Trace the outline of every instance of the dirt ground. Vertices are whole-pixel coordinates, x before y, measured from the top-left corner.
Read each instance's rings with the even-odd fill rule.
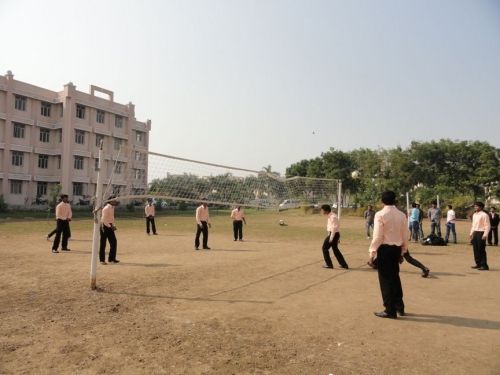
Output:
[[[90,291],[91,220],[77,220],[72,223],[71,252],[53,255],[44,237],[54,224],[41,221],[3,222],[0,226],[0,374],[384,374],[500,374],[500,247],[487,247],[490,272],[472,271],[472,250],[466,239],[470,223],[458,223],[459,244],[445,247],[430,247],[412,244],[411,254],[431,269],[431,277],[424,279],[417,268],[403,262],[401,274],[408,316],[394,320],[376,318],[372,312],[383,310],[376,272],[366,266],[368,244],[361,219],[345,217],[342,222],[340,247],[350,266],[350,270],[336,269],[322,269],[321,245],[324,235],[325,217],[287,213],[249,215],[243,243],[233,241],[228,217],[215,217],[208,244],[213,250],[195,251],[193,217],[158,218],[159,236],[146,236],[142,220],[118,220],[118,265],[98,266],[98,291]],[[278,218],[284,218],[289,226],[278,226]]]

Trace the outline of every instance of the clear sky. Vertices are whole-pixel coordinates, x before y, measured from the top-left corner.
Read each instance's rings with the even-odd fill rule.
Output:
[[[412,140],[429,141],[434,139],[483,140],[500,148],[500,1],[486,0],[345,1],[295,0],[201,0],[155,1],[95,0],[77,1],[0,0],[0,75],[11,69],[16,79],[57,91],[71,80],[79,90],[87,92],[91,83],[114,91],[116,101],[123,103],[134,102],[138,120],[152,119],[150,149],[157,152],[253,169],[271,165],[275,171],[282,172],[292,163],[318,156],[332,147],[346,151],[361,148],[407,147]]]

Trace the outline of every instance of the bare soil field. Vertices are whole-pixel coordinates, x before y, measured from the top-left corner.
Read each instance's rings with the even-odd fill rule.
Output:
[[[500,374],[500,247],[487,247],[490,271],[483,272],[470,269],[473,262],[472,249],[467,241],[470,222],[458,222],[459,244],[440,247],[411,244],[411,254],[431,269],[430,278],[421,278],[420,270],[404,262],[400,268],[408,316],[392,320],[376,318],[372,312],[383,310],[376,271],[366,266],[368,243],[361,218],[342,217],[340,247],[350,266],[350,270],[339,269],[334,258],[335,269],[323,269],[321,246],[325,233],[325,218],[320,215],[306,215],[298,212],[249,214],[243,242],[233,242],[231,222],[227,216],[214,217],[209,242],[210,250],[194,251],[194,219],[190,217],[161,217],[157,219],[159,236],[146,236],[143,220],[118,220],[118,265],[97,266],[98,291],[90,290],[90,267],[92,224],[90,220],[72,221],[71,251],[53,255],[45,236],[52,228],[53,222],[27,220],[15,222],[3,221],[0,226],[0,374],[397,374]],[[278,226],[279,218],[284,218],[288,226]]]

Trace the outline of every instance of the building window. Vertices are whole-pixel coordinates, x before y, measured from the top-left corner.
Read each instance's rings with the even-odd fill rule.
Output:
[[[99,159],[95,159],[95,164],[94,169],[97,171],[99,168]]]
[[[118,196],[119,195],[121,190],[121,186],[119,185],[112,185],[112,195]]]
[[[77,182],[73,182],[73,195],[76,196],[82,196],[83,194],[83,183]]]
[[[117,138],[114,138],[114,150],[120,150],[122,144],[122,140]]]
[[[10,189],[10,193],[13,194],[22,194],[22,181],[20,180],[11,180]]]
[[[105,112],[101,110],[97,110],[96,118],[96,122],[99,123],[104,123],[105,121]]]
[[[26,106],[27,98],[23,96],[17,95],[15,95],[15,109],[18,110],[22,111],[26,111]]]
[[[41,105],[41,115],[45,117],[50,117],[51,111],[51,104],[46,102],[42,102]]]
[[[105,140],[104,139],[104,136],[100,134],[96,134],[96,147],[99,147],[101,143],[101,141]]]
[[[141,161],[141,153],[139,151],[135,151],[135,160],[137,161]]]
[[[63,117],[64,113],[64,107],[61,103],[60,110],[60,117]]]
[[[144,137],[144,133],[139,131],[136,131],[136,141],[139,142],[143,142]]]
[[[81,119],[85,119],[85,111],[86,107],[82,105],[78,104],[76,104],[76,117]]]
[[[115,173],[117,174],[121,174],[123,170],[124,166],[124,163],[122,162],[117,162],[115,168]]]
[[[16,151],[12,151],[12,165],[15,166],[22,166],[23,164],[24,153],[22,152]]]
[[[38,160],[38,168],[43,169],[47,169],[48,167],[48,155],[40,154],[39,153]]]
[[[80,144],[84,144],[85,142],[85,132],[80,130],[75,130],[75,143]]]
[[[50,140],[50,131],[49,129],[41,128],[39,138],[40,142],[48,143]]]
[[[57,169],[61,169],[61,155],[57,155]]]
[[[137,180],[141,180],[143,177],[143,170],[139,169],[135,169],[134,172],[136,181]]]
[[[47,182],[37,182],[37,197],[39,197],[47,195]]]
[[[25,124],[13,123],[13,137],[16,138],[25,138]]]
[[[82,156],[74,156],[74,169],[79,170],[83,170],[84,168],[84,157]]]
[[[121,116],[116,115],[115,118],[115,127],[118,128],[122,128],[123,126],[123,117]]]
[[[62,129],[59,129],[58,132],[58,142],[61,143],[62,141]]]

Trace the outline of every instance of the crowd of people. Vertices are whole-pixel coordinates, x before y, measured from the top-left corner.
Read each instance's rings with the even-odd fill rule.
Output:
[[[380,288],[384,307],[383,311],[374,313],[377,317],[394,319],[405,314],[402,285],[399,275],[399,266],[405,260],[410,264],[421,269],[423,277],[428,277],[430,272],[428,268],[409,254],[409,241],[418,242],[424,238],[422,223],[424,219],[424,212],[415,201],[407,214],[396,207],[396,194],[392,191],[385,191],[381,196],[382,209],[375,213],[372,205],[368,205],[363,214],[367,238],[371,239],[367,264],[377,270]],[[485,211],[483,202],[477,201],[474,205],[474,210],[469,237],[473,248],[474,264],[471,268],[483,271],[489,270],[485,244],[497,246],[499,217],[494,207],[490,208],[489,213]],[[100,236],[99,259],[101,265],[120,263],[117,257],[117,243],[114,211],[119,202],[115,196],[109,196],[100,213]],[[338,217],[332,210],[331,205],[323,204],[320,211],[327,218],[326,227],[327,235],[323,241],[322,250],[325,268],[330,269],[334,268],[330,253],[331,248],[340,268],[350,269],[339,247],[340,235],[340,226]],[[68,242],[71,235],[70,224],[72,217],[72,210],[66,194],[62,194],[60,200],[55,209],[56,227],[46,238],[55,234],[51,253],[59,253],[59,244],[62,251],[69,251]],[[208,203],[204,200],[195,210],[196,232],[194,242],[195,251],[200,249],[200,236],[202,249],[209,250],[208,237],[211,226]],[[230,216],[233,226],[234,241],[243,241],[243,225],[247,222],[242,207],[238,205],[231,212]],[[427,214],[430,224],[430,236],[441,236],[441,226],[442,214],[437,202],[433,200]],[[446,216],[446,232],[444,242],[448,243],[453,237],[453,243],[457,244],[456,223],[456,214],[452,206],[448,204]],[[155,206],[151,197],[143,209],[146,222],[146,235],[158,235],[155,222]],[[106,246],[108,242],[110,247],[106,263]]]

